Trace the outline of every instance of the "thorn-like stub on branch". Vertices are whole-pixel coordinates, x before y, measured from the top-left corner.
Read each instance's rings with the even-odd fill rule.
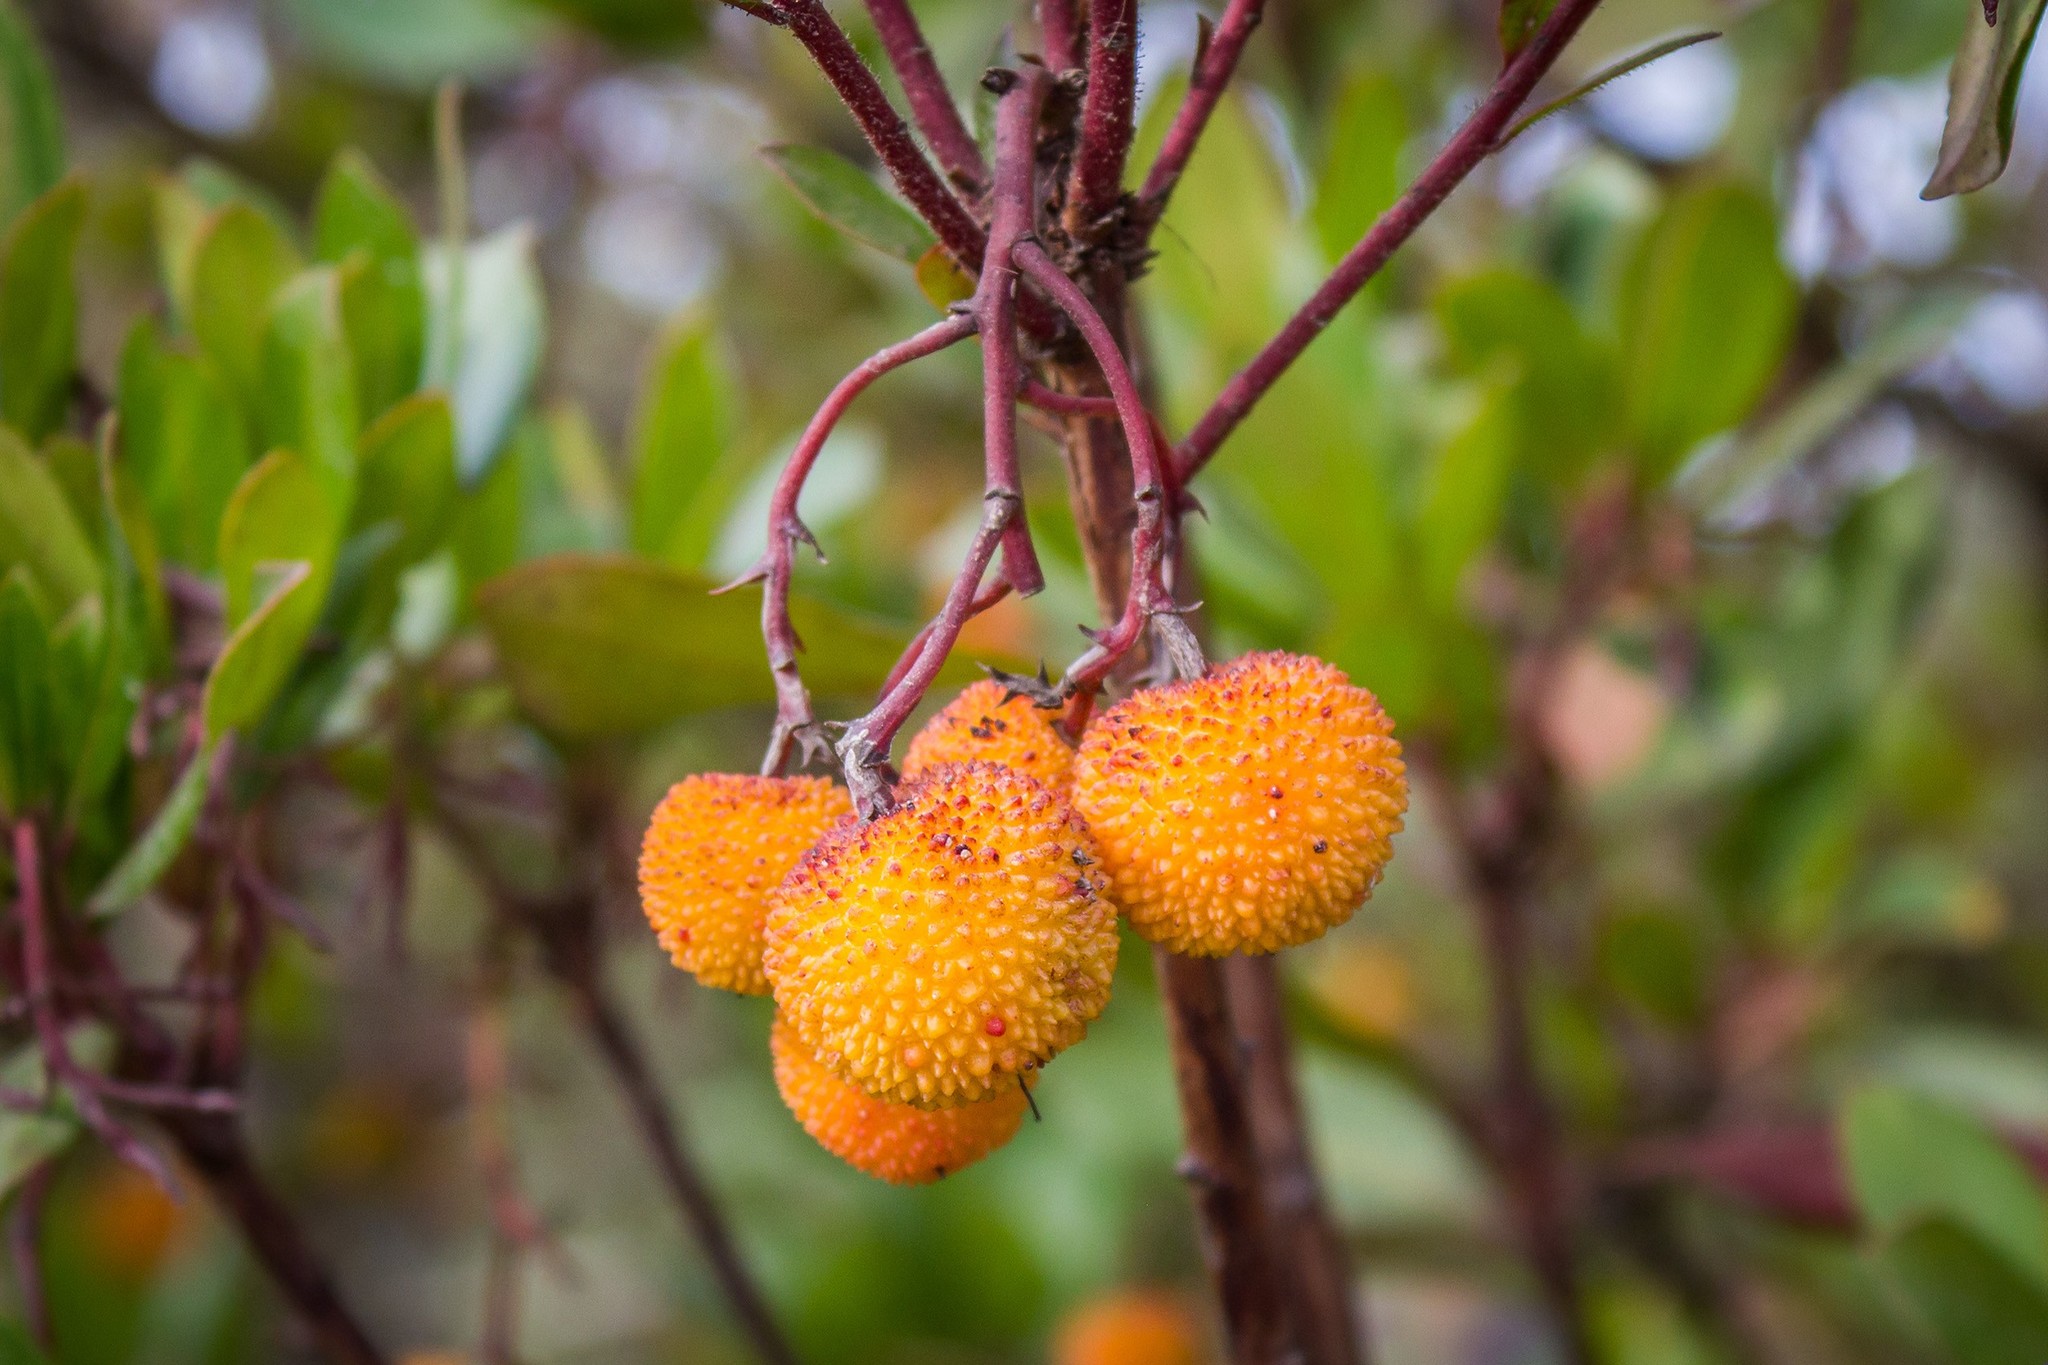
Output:
[[[985,70],[980,82],[982,88],[989,93],[1000,97],[1015,87],[1020,78],[1016,71],[1000,67],[992,67]]]
[[[1183,1154],[1176,1166],[1176,1173],[1185,1181],[1200,1188],[1213,1189],[1221,1187],[1224,1182],[1219,1172],[1210,1164],[1194,1153]]]
[[[1030,700],[1034,706],[1049,709],[1064,706],[1065,696],[1062,688],[1052,683],[1046,664],[1041,660],[1036,677],[1009,673],[987,665],[982,665],[993,680],[1005,687],[1004,704],[1019,697]]]
[[[783,524],[781,531],[793,547],[799,544],[806,546],[811,549],[818,563],[825,564],[829,562],[820,543],[805,523],[799,517],[791,516]]]
[[[1197,638],[1181,614],[1181,609],[1156,613],[1152,618],[1152,627],[1162,647],[1162,652],[1173,673],[1183,679],[1199,678],[1206,673],[1207,663]]]
[[[723,595],[752,584],[763,582],[768,578],[770,570],[767,559],[763,557],[732,580],[710,589],[708,595],[717,596]]]

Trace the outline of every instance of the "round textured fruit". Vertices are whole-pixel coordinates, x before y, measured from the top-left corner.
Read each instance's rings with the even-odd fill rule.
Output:
[[[1076,761],[1074,801],[1102,846],[1114,896],[1139,934],[1178,953],[1201,956],[1276,950],[1312,940],[1347,919],[1371,892],[1387,861],[1408,800],[1405,771],[1389,720],[1374,697],[1324,661],[1283,653],[1251,654],[1194,679],[1136,693],[1105,712],[1084,736]]]
[[[811,851],[772,896],[764,963],[778,1006],[804,1044],[835,1072],[879,1098],[936,1108],[969,1102],[1003,1090],[1080,1038],[1107,1001],[1117,950],[1114,908],[1103,898],[1096,846],[1066,800],[1030,777],[995,764],[946,765],[902,789],[897,808],[869,823],[840,826]]]
[[[826,831],[853,813],[849,794],[825,779],[810,777],[762,777],[716,773],[691,776],[673,786],[653,813],[643,841],[638,875],[643,909],[661,944],[679,967],[692,973],[705,985],[748,994],[767,994],[769,984],[762,970],[763,929],[770,893]]]
[[[1055,1334],[1051,1359],[1054,1365],[1201,1365],[1210,1358],[1199,1322],[1183,1301],[1160,1291],[1126,1290],[1084,1304],[1065,1319]]]
[[[1048,712],[1021,696],[1009,695],[1001,684],[989,678],[969,685],[914,736],[907,747],[902,769],[904,778],[913,780],[941,764],[977,761],[996,762],[1033,777],[1056,791],[1066,791],[1072,775],[1073,751],[1055,728]]]
[[[1008,1142],[1018,1130],[1028,1102],[1021,1084],[976,1102],[933,1111],[876,1098],[837,1075],[804,1046],[784,1019],[777,1017],[771,1035],[774,1077],[784,1102],[809,1135],[825,1149],[862,1172],[895,1184],[925,1184],[966,1167]]]

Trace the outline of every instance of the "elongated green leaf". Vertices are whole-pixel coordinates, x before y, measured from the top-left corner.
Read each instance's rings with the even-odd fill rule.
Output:
[[[1470,563],[1491,543],[1501,525],[1516,438],[1517,407],[1511,380],[1498,380],[1484,392],[1471,419],[1446,443],[1432,470],[1415,525],[1421,588],[1425,600],[1442,615],[1455,614],[1461,582]]]
[[[1708,184],[1678,194],[1650,229],[1632,264],[1623,290],[1622,329],[1628,415],[1650,478],[1662,478],[1699,441],[1740,421],[1771,380],[1790,340],[1798,293],[1778,260],[1776,222],[1768,205],[1750,191],[1733,185]]]
[[[380,414],[419,385],[425,354],[426,304],[418,237],[405,207],[359,154],[347,151],[337,158],[323,183],[314,214],[316,250],[320,259],[340,267],[342,315],[355,363],[360,406],[365,416]]]
[[[1842,1137],[1849,1175],[1863,1213],[1878,1233],[1893,1236],[1924,1217],[1941,1216],[1968,1230],[2009,1259],[2016,1270],[2032,1278],[2037,1292],[2048,1296],[2048,1205],[2031,1174],[2015,1154],[1971,1116],[1936,1101],[1902,1090],[1876,1087],[1853,1096],[1844,1118]]]
[[[2048,4],[2048,0],[2003,0],[1995,25],[1967,24],[1963,42],[1950,69],[1948,113],[1936,165],[1921,197],[1932,200],[1979,189],[1999,178],[2010,158],[2019,90],[2027,59]]]
[[[74,262],[87,204],[85,186],[75,178],[50,191],[23,210],[0,244],[0,415],[34,441],[39,442],[60,424],[68,407],[76,360],[78,312]]]
[[[728,387],[712,329],[700,319],[674,327],[663,336],[645,387],[634,433],[634,480],[631,505],[632,547],[642,554],[686,568],[696,567],[710,547],[710,529],[690,515],[726,452],[730,425],[723,396]]]
[[[240,626],[258,609],[265,591],[264,575],[267,567],[294,561],[305,563],[320,592],[331,570],[338,545],[340,521],[326,482],[306,458],[293,451],[279,450],[262,459],[239,484],[222,520],[219,559],[225,591],[225,620],[230,629]]]
[[[811,210],[836,228],[878,250],[914,266],[935,240],[926,224],[855,165],[829,150],[795,145],[775,145],[763,149],[762,156]]]
[[[444,395],[429,393],[414,396],[390,411],[365,433],[358,494],[349,527],[354,534],[384,522],[399,528],[390,553],[397,564],[412,564],[437,549],[446,538],[458,494],[453,418]]]
[[[545,306],[530,227],[515,225],[469,246],[458,264],[439,246],[426,253],[425,276],[429,306],[425,384],[448,390],[455,416],[460,471],[466,487],[473,487],[487,474],[508,441],[538,372],[545,338]]]
[[[159,171],[150,178],[151,217],[159,282],[171,304],[172,315],[179,329],[191,331],[195,271],[199,244],[210,224],[210,209],[184,178]]]
[[[322,267],[304,273],[276,294],[263,343],[260,429],[266,446],[290,448],[304,455],[321,478],[335,513],[344,512],[353,496],[360,422],[353,365],[341,317],[340,284],[333,270]]]
[[[0,812],[10,820],[43,804],[50,797],[58,775],[49,626],[41,600],[25,569],[17,567],[0,579]]]
[[[1597,71],[1562,95],[1545,103],[1517,120],[1502,136],[1497,146],[1505,146],[1538,122],[1576,103],[1601,87],[1682,49],[1722,37],[1719,32],[1702,30],[1673,36],[1615,61]]]
[[[0,1365],[50,1365],[48,1359],[34,1344],[24,1327],[11,1321],[0,1320]],[[77,1124],[67,1124],[65,1140],[57,1145],[59,1149],[75,1135]]]
[[[149,509],[160,547],[173,561],[200,571],[210,571],[215,563],[221,516],[233,491],[251,462],[250,440],[244,416],[211,361],[165,342],[153,319],[139,321],[123,351],[117,403],[120,437],[128,465]]]
[[[210,746],[202,746],[191,758],[147,827],[117,862],[90,897],[87,910],[96,918],[111,917],[133,906],[151,890],[185,846],[197,824],[207,797],[213,753]]]
[[[1332,114],[1330,137],[1312,211],[1313,222],[1326,256],[1334,260],[1350,249],[1397,196],[1401,187],[1398,160],[1408,135],[1408,119],[1400,85],[1385,73],[1367,72],[1353,78],[1344,89]]]
[[[643,559],[563,554],[521,566],[484,585],[478,594],[478,610],[497,647],[505,672],[523,707],[543,726],[567,738],[592,738],[647,730],[704,709],[772,699],[773,689],[759,634],[759,603],[749,592],[710,597],[711,580]],[[909,634],[881,628],[801,598],[793,604],[793,618],[808,647],[805,678],[815,692],[827,695],[867,692],[884,678]],[[963,661],[954,671],[964,676],[973,669]]]
[[[527,0],[531,3],[571,20],[595,32],[611,44],[634,52],[663,51],[676,48],[703,33],[703,16],[693,7],[668,4],[663,0]]]
[[[252,412],[260,410],[265,336],[271,325],[271,300],[300,267],[297,250],[271,218],[247,203],[235,202],[217,211],[203,228],[192,250],[190,324],[201,345]]]
[[[13,0],[0,0],[0,225],[11,221],[24,207],[53,188],[64,173],[65,156],[61,117],[54,84],[32,29]]]
[[[64,492],[48,468],[12,430],[0,426],[0,573],[25,565],[58,613],[67,612],[80,597],[100,587],[100,570],[90,541],[74,517]]]
[[[209,745],[260,720],[287,683],[299,661],[300,652],[318,620],[324,584],[315,579],[314,566],[300,560],[278,568],[265,600],[230,635],[206,682],[201,706]]]
[[[119,494],[110,441],[103,441],[95,456],[101,499],[101,515],[107,527],[109,567],[104,636],[99,657],[86,684],[80,689],[82,713],[64,804],[64,829],[75,832],[112,785],[127,751],[127,737],[146,667],[144,584],[117,506]]]
[[[420,251],[417,231],[404,204],[366,158],[352,149],[339,153],[322,182],[313,213],[315,249],[319,260],[338,265],[360,249],[379,261],[418,260]]]
[[[1886,1249],[1884,1260],[1958,1365],[2037,1365],[2048,1358],[2048,1295],[1992,1244],[1962,1224],[1939,1218],[1915,1224]]]

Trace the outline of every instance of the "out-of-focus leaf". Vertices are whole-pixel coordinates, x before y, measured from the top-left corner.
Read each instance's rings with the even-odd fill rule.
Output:
[[[0,1108],[0,1205],[42,1163],[65,1149],[77,1136],[80,1128],[76,1118],[53,1109],[26,1112]],[[44,1360],[17,1327],[0,1318],[0,1365],[20,1365]],[[10,1064],[9,1073],[24,1069]]]
[[[584,407],[569,400],[552,404],[542,418],[550,460],[565,502],[586,531],[592,543],[606,549],[617,548],[623,521],[624,501],[602,443]]]
[[[458,262],[442,247],[433,247],[426,255],[424,271],[429,303],[425,383],[449,391],[456,423],[459,469],[466,487],[478,484],[506,444],[538,371],[545,335],[545,311],[531,228],[517,224],[469,246]]]
[[[1874,869],[1868,889],[1845,919],[1845,932],[1937,947],[1982,948],[1998,938],[2010,918],[2006,898],[1993,878],[1953,855],[1925,849],[1895,853]]]
[[[151,890],[185,846],[197,824],[207,796],[213,754],[210,745],[196,750],[148,825],[95,889],[87,905],[94,918],[114,916],[132,906]]]
[[[426,90],[448,77],[476,78],[509,71],[525,62],[546,26],[515,0],[351,0],[343,5],[327,0],[283,0],[279,7],[286,24],[324,59],[370,79],[402,88]]]
[[[841,231],[912,266],[934,245],[930,229],[911,211],[881,187],[861,169],[834,152],[819,148],[784,144],[765,147],[761,155],[813,212]]]
[[[1920,1222],[1895,1239],[1885,1252],[1884,1260],[1958,1365],[2036,1365],[2048,1357],[2048,1295],[1989,1241],[1970,1228],[1942,1217]]]
[[[1621,997],[1654,1018],[1679,1027],[1699,1019],[1705,995],[1702,978],[1701,950],[1692,927],[1675,915],[1650,911],[1637,911],[1614,917],[1603,926],[1596,955],[1603,978]]]
[[[100,587],[100,569],[90,540],[77,523],[63,491],[47,467],[11,429],[0,427],[0,574],[20,565],[26,567],[57,613],[66,613],[79,598]]]
[[[759,634],[759,604],[752,594],[709,595],[712,581],[665,565],[634,558],[561,555],[518,567],[485,585],[478,593],[478,609],[496,645],[507,677],[526,711],[549,730],[573,739],[639,732],[706,709],[772,699],[773,689]],[[858,620],[821,604],[797,598],[792,616],[806,644],[805,677],[813,691],[827,696],[871,691],[886,675],[908,637]]]
[[[36,1347],[23,1326],[8,1320],[0,1320],[0,1365],[51,1365],[47,1357]],[[65,1124],[66,1134],[53,1150],[60,1150],[76,1132],[76,1124]],[[7,1116],[2,1122],[12,1121],[16,1116]],[[35,1145],[38,1140],[30,1138],[31,1145]],[[0,1196],[4,1196],[4,1187],[0,1187]]]
[[[665,0],[526,0],[532,4],[577,23],[619,47],[636,52],[671,50],[701,36],[704,21],[695,6],[673,4]]]
[[[0,1],[0,224],[8,223],[31,202],[51,190],[63,174],[65,162],[62,122],[55,87],[33,32],[13,0]]]
[[[1939,350],[1967,316],[1977,299],[1966,294],[1939,294],[1919,302],[1802,391],[1800,397],[1742,441],[1717,449],[1712,458],[1688,467],[1681,478],[1681,490],[1693,505],[1706,510],[1764,483],[1814,451],[1867,408],[1886,387]]]
[[[1401,188],[1398,160],[1408,134],[1408,119],[1400,85],[1384,73],[1366,72],[1353,77],[1342,90],[1331,116],[1329,140],[1312,212],[1314,226],[1327,258],[1333,260],[1347,252],[1394,201]]]
[[[1923,1218],[1942,1217],[1969,1231],[2010,1259],[2016,1271],[2030,1277],[2037,1293],[2048,1294],[2048,1210],[2039,1187],[2020,1158],[1969,1114],[1906,1090],[1880,1087],[1863,1090],[1851,1098],[1843,1119],[1842,1140],[1847,1169],[1861,1209],[1879,1235],[1898,1235]]]
[[[379,523],[389,523],[400,529],[391,551],[395,564],[411,564],[433,552],[444,541],[457,496],[453,417],[442,394],[417,394],[381,417],[364,435],[357,500],[351,514],[350,531],[355,534]]]
[[[330,268],[313,268],[277,293],[263,341],[261,427],[265,446],[291,449],[305,456],[322,479],[335,512],[344,512],[351,498],[356,473],[357,441],[361,426],[351,358],[342,323],[339,280]]]
[[[38,443],[61,423],[68,406],[76,360],[78,303],[73,267],[87,204],[85,185],[75,178],[56,187],[24,209],[0,243],[0,416]]]
[[[89,443],[67,432],[59,432],[45,442],[39,457],[63,495],[74,522],[85,536],[97,555],[104,550],[105,519],[99,484],[97,454]]]
[[[450,538],[466,599],[483,584],[512,567],[519,559],[525,536],[525,473],[519,460],[501,459],[494,464],[480,484],[460,492]]]
[[[1516,429],[1524,457],[1541,478],[1568,483],[1607,447],[1613,435],[1617,390],[1616,365],[1606,349],[1587,335],[1564,296],[1546,281],[1505,268],[1483,271],[1452,283],[1439,294],[1435,308],[1453,363],[1476,376],[1504,363],[1515,368]]]
[[[916,260],[914,274],[920,291],[942,314],[948,312],[953,305],[971,298],[975,291],[975,281],[942,246],[935,243]]]
[[[1627,411],[1649,477],[1661,480],[1697,442],[1740,421],[1769,382],[1790,339],[1798,293],[1778,260],[1776,223],[1768,205],[1748,190],[1730,184],[1708,184],[1679,193],[1649,230],[1631,265],[1623,293],[1621,334]]]
[[[108,590],[106,596],[104,637],[90,673],[79,689],[80,732],[72,755],[64,808],[64,829],[75,832],[111,786],[126,754],[129,727],[136,709],[145,663],[143,580],[115,504],[118,494],[110,441],[103,441],[94,458],[101,499],[101,517],[107,525]]]
[[[320,259],[339,266],[341,311],[354,361],[360,410],[367,415],[380,414],[418,385],[424,360],[426,313],[417,234],[403,205],[360,156],[351,152],[338,157],[324,182],[314,214],[316,249]]]
[[[11,820],[47,801],[56,778],[49,626],[42,603],[25,569],[17,567],[0,579],[0,814]]]
[[[217,743],[221,737],[259,721],[286,684],[299,661],[300,652],[318,620],[325,584],[316,579],[314,565],[296,560],[276,570],[266,598],[230,635],[205,684],[202,706],[208,744]]]
[[[1678,35],[1662,40],[1611,63],[1580,82],[1564,94],[1543,104],[1516,120],[1502,135],[1495,150],[1512,141],[1540,121],[1568,107],[1604,86],[1679,50],[1717,39],[1722,36],[1718,31],[1699,31]]]
[[[172,315],[179,327],[190,331],[194,275],[199,244],[210,223],[210,209],[184,178],[159,171],[150,180],[150,201],[156,260],[161,287],[170,301]]]
[[[336,551],[339,517],[326,482],[308,459],[292,450],[278,450],[265,457],[242,479],[222,519],[219,555],[225,598],[225,620],[230,630],[242,625],[259,606],[264,592],[263,573],[265,566],[297,561],[307,564],[310,576],[325,582]]]
[[[1468,565],[1492,542],[1501,525],[1515,443],[1517,407],[1511,382],[1497,381],[1482,393],[1472,418],[1442,447],[1429,476],[1413,528],[1423,600],[1446,617],[1457,612],[1460,585]]]
[[[153,320],[145,318],[136,325],[123,352],[117,398],[120,437],[126,462],[147,503],[162,547],[173,561],[204,573],[214,567],[221,514],[251,459],[246,422],[211,361],[166,343]]]
[[[634,432],[634,480],[631,504],[631,541],[638,553],[686,568],[698,566],[710,546],[710,530],[690,515],[726,453],[730,430],[725,395],[729,388],[712,327],[700,319],[673,327],[662,338],[645,384]]]
[[[1511,61],[1533,38],[1545,19],[1556,6],[1558,0],[1500,0],[1498,28],[1504,62]]]
[[[1932,200],[1980,189],[1998,178],[2010,158],[2020,84],[2027,59],[2048,4],[2048,0],[2004,0],[1994,25],[1969,23],[1949,74],[1949,108],[1936,164],[1921,198]]]
[[[263,369],[264,341],[269,327],[273,297],[300,268],[297,250],[273,220],[253,206],[236,201],[216,212],[201,232],[192,253],[190,325],[199,342],[252,412],[258,409]]]

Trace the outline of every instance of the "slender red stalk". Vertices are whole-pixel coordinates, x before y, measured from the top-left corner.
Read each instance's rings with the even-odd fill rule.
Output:
[[[1181,444],[1176,463],[1183,482],[1202,468],[1248,413],[1350,299],[1366,285],[1462,180],[1494,150],[1502,133],[1537,84],[1601,0],[1561,0],[1529,43],[1505,68],[1484,100],[1398,201],[1386,211],[1303,306],[1247,366],[1230,381]]]
[[[1027,380],[1018,394],[1024,402],[1043,411],[1059,415],[1114,420],[1120,415],[1115,399],[1098,395],[1070,394],[1056,390],[1034,380]]]
[[[988,182],[988,171],[977,143],[963,120],[907,0],[865,0],[866,8],[909,102],[912,118],[944,170],[967,192],[978,194]]]
[[[1037,7],[1045,65],[1055,73],[1079,67],[1080,49],[1075,0],[1038,0]]]
[[[1124,171],[1134,133],[1136,78],[1137,0],[1090,0],[1088,26],[1088,80],[1082,107],[1080,133],[1065,222],[1070,234],[1084,241],[1114,209],[1121,196]]]
[[[1192,156],[1210,118],[1233,77],[1241,55],[1262,18],[1266,0],[1230,0],[1221,19],[1198,55],[1191,72],[1189,89],[1166,134],[1158,154],[1137,196],[1148,224],[1157,221]]]
[[[898,686],[922,653],[938,623],[933,621],[922,627],[905,649],[883,683],[882,692],[886,693]],[[982,614],[1010,595],[1012,588],[1006,579],[999,577],[987,585],[970,603],[966,615],[968,621]]]
[[[798,514],[798,502],[805,483],[828,437],[856,398],[883,374],[957,343],[975,330],[975,317],[963,311],[869,357],[838,383],[809,423],[787,463],[771,498],[767,543],[760,561],[720,591],[765,579],[762,630],[778,698],[777,724],[761,769],[765,775],[781,772],[793,743],[814,725],[809,696],[799,674],[798,655],[803,648],[789,615],[789,594],[796,546],[806,543],[823,558],[818,542]]]

